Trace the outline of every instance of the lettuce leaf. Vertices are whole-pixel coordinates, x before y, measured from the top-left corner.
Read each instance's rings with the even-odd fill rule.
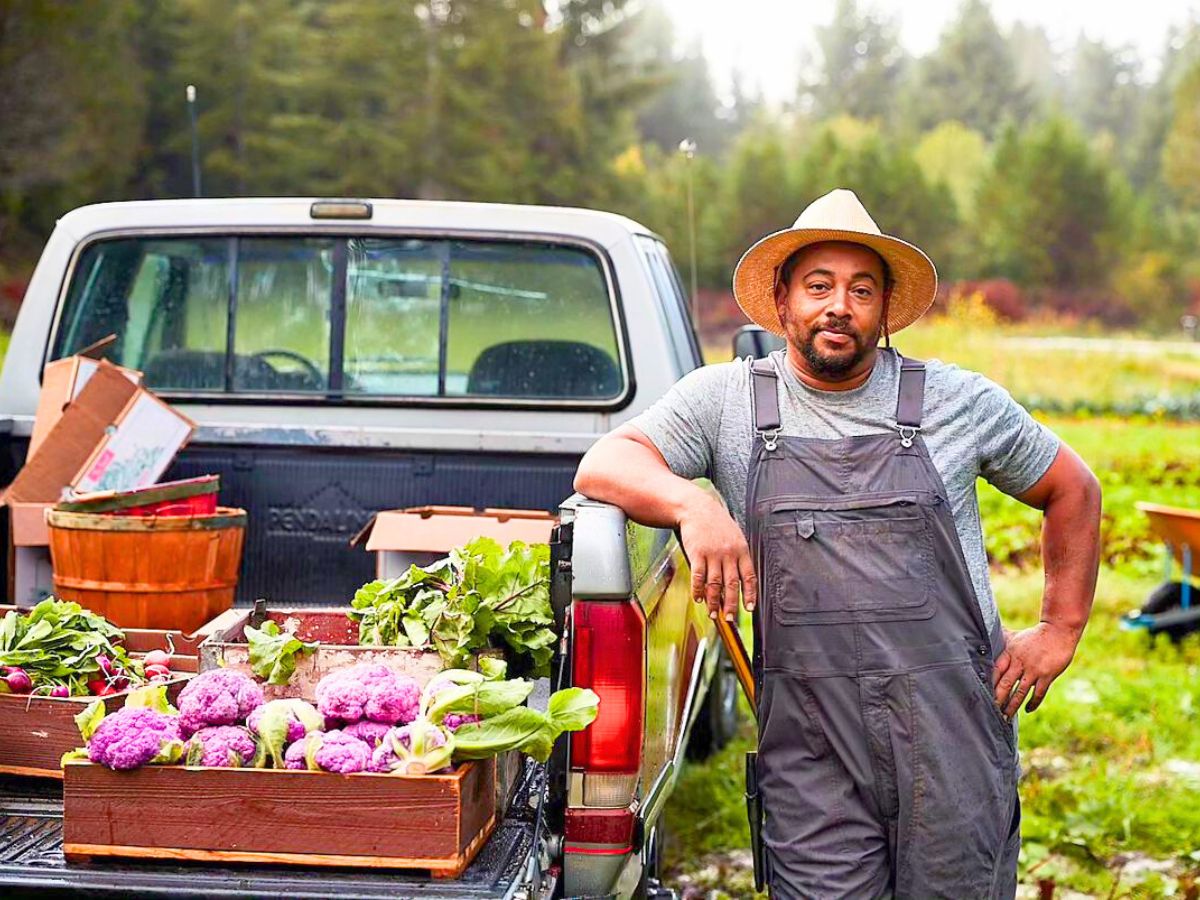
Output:
[[[581,730],[594,720],[598,712],[599,698],[592,690],[578,688],[568,688],[551,695],[546,713],[521,706],[514,707],[496,716],[484,719],[477,723],[460,725],[455,732],[455,759],[465,760],[486,758],[511,750],[518,750],[543,763],[547,761],[558,737],[564,732]]]
[[[436,724],[441,722],[447,713],[474,714],[487,718],[499,715],[523,703],[533,690],[534,682],[519,679],[504,681],[483,681],[443,689],[437,693],[428,706],[427,717]]]
[[[84,741],[89,741],[106,714],[105,705],[103,699],[95,699],[84,710],[74,716],[74,720]]]
[[[249,645],[249,657],[252,673],[273,685],[286,685],[295,671],[297,653],[310,652],[317,646],[316,642],[303,642],[293,634],[281,631],[277,623],[268,619],[259,630],[249,626],[244,629]]]
[[[127,708],[142,707],[149,708],[164,714],[178,714],[178,710],[169,702],[167,695],[167,686],[163,684],[149,684],[129,692],[123,705]]]

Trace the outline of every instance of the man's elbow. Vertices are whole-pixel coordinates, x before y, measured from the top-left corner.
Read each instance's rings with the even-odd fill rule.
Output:
[[[573,490],[583,495],[590,497],[595,489],[595,478],[593,473],[589,468],[586,456],[578,468],[573,481]]]
[[[578,467],[573,482],[573,489],[580,494],[595,499],[599,499],[599,495],[602,491],[605,481],[601,456],[603,455],[601,446],[608,438],[601,438],[601,440],[585,453]]]

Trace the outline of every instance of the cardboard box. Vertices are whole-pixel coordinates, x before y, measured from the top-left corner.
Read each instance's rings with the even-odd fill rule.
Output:
[[[12,599],[16,606],[25,608],[34,606],[54,593],[52,562],[48,546],[13,546],[10,551],[12,563]]]
[[[366,551],[377,553],[377,578],[392,578],[401,575],[412,565],[427,565],[446,555],[449,550],[478,537],[489,537],[504,545],[516,540],[528,543],[548,543],[556,518],[548,512],[531,510],[491,509],[476,510],[468,507],[428,506],[378,512],[351,541],[352,546],[365,544]]]
[[[106,489],[127,490],[155,483],[193,433],[195,424],[140,386],[140,374],[105,362],[73,357],[48,366],[50,399],[43,393],[35,429],[41,424],[42,440],[0,499],[9,511],[8,595],[21,606],[35,603],[54,589],[49,579],[49,533],[45,521],[45,509],[77,493]],[[62,398],[74,392],[74,399],[62,408]]]
[[[155,483],[193,433],[195,424],[145,389],[132,382],[120,368],[101,360],[74,401],[68,405],[46,436],[44,444],[28,460],[6,492],[8,502],[56,502],[77,493],[101,490],[127,490]]]
[[[90,379],[100,367],[100,360],[82,355],[76,355],[48,363],[43,371],[42,386],[27,455],[32,457],[59,420],[68,405],[77,398]],[[141,385],[142,376],[140,372],[117,366],[113,366],[135,385]]]

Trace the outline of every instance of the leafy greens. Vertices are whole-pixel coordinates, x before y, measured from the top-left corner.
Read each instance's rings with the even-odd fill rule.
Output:
[[[505,549],[489,538],[479,538],[455,550],[447,557],[424,568],[415,565],[397,579],[371,581],[356,592],[349,616],[359,623],[359,644],[436,649],[447,667],[467,666],[472,652],[500,644],[529,659],[533,676],[547,675],[556,637],[550,598],[549,546],[513,542]]]
[[[128,671],[132,666],[121,643],[123,632],[106,619],[83,608],[77,603],[47,598],[28,611],[8,611],[0,621],[0,666],[18,666],[28,673],[36,689],[65,685],[73,696],[88,694],[87,681],[102,672],[98,657],[104,656],[119,669]]]
[[[310,652],[317,646],[316,642],[303,642],[292,633],[282,631],[276,622],[267,619],[260,630],[247,625],[244,630],[249,646],[249,660],[253,673],[273,685],[287,685],[296,667],[296,654],[303,652]]]

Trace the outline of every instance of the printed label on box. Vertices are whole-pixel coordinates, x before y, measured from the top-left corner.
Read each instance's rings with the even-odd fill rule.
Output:
[[[148,393],[138,396],[110,434],[83,476],[72,487],[76,493],[107,490],[124,491],[155,484],[191,433],[190,423]]]

